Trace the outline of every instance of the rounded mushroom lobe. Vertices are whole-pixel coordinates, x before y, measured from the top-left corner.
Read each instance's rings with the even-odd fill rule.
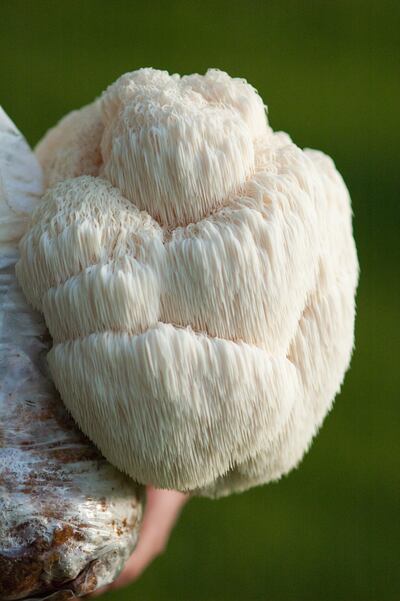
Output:
[[[168,226],[184,225],[198,220],[225,203],[229,196],[238,191],[255,169],[254,139],[268,131],[264,108],[261,100],[253,88],[241,80],[235,80],[216,71],[210,71],[204,76],[181,77],[150,69],[146,69],[123,76],[104,93],[101,102],[105,127],[102,146],[104,176],[138,207],[149,212],[155,219]]]
[[[99,105],[96,101],[78,110],[73,111],[64,117],[56,126],[49,130],[36,147],[35,152],[43,170],[45,188],[51,187],[62,180],[83,175],[98,175],[102,160],[100,146],[103,129]]]

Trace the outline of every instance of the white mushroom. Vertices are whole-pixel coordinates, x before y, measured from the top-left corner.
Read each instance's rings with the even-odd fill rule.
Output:
[[[350,200],[347,190],[331,159],[319,152],[299,149],[284,132],[273,133],[267,122],[263,103],[253,87],[216,70],[183,78],[148,68],[124,75],[96,101],[98,145],[80,146],[79,135],[65,135],[62,123],[40,144],[40,155],[49,181],[60,182],[47,191],[21,244],[18,278],[29,300],[43,312],[55,343],[48,360],[60,395],[78,423],[111,462],[141,482],[216,496],[278,478],[299,462],[330,407],[344,377],[352,351],[358,265],[352,233]],[[68,169],[53,169],[61,156],[80,156]],[[96,172],[82,168],[88,156],[100,156]],[[80,120],[84,113],[74,113],[71,119]]]

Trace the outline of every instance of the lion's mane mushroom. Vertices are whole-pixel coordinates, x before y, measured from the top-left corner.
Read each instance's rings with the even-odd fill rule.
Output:
[[[55,343],[48,358],[54,380],[73,417],[110,461],[140,482],[216,496],[278,478],[298,463],[323,420],[342,381],[352,353],[358,263],[352,233],[350,200],[347,190],[331,159],[318,151],[300,149],[282,132],[274,133],[267,122],[264,104],[252,86],[217,70],[183,77],[146,68],[120,77],[93,105],[71,114],[46,136],[37,149],[49,187],[21,244],[18,277],[30,302],[43,313]]]

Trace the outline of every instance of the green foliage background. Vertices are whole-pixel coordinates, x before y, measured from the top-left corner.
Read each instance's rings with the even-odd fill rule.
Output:
[[[400,597],[400,551],[399,332],[399,195],[400,3],[383,0],[291,1],[177,1],[67,0],[2,0],[0,4],[0,101],[33,145],[63,114],[90,101],[120,74],[147,65],[182,73],[203,72],[211,65],[248,79],[259,91],[268,106],[272,127],[289,131],[298,145],[320,148],[333,156],[351,191],[355,216],[354,225],[361,265],[355,354],[341,394],[316,441],[299,469],[278,483],[215,502],[196,498],[189,503],[164,555],[152,565],[138,583],[108,599],[211,601],[398,601]]]

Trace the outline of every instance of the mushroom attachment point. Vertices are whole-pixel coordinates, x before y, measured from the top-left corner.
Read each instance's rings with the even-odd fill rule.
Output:
[[[332,160],[319,151],[298,148],[286,133],[271,130],[263,101],[251,84],[214,69],[203,75],[178,76],[150,68],[124,74],[90,105],[65,117],[39,144],[35,151],[44,171],[46,191],[21,242],[17,276],[27,298],[44,316],[54,343],[48,359],[54,382],[72,416],[110,462],[141,483],[215,497],[277,479],[298,464],[324,419],[340,387],[352,353],[358,264],[352,232],[351,207],[348,191]]]

